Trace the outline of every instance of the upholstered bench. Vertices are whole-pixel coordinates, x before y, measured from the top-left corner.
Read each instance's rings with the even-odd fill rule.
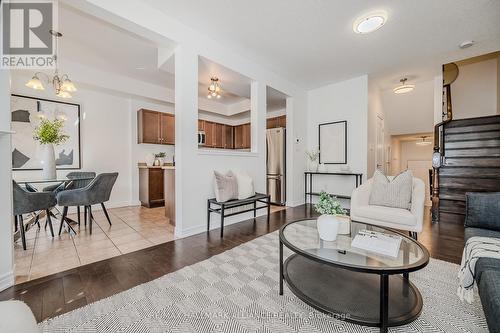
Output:
[[[207,204],[207,231],[211,230],[210,229],[210,219],[211,213],[216,213],[220,214],[221,218],[221,223],[220,234],[223,238],[224,218],[244,213],[253,211],[254,218],[256,218],[256,210],[267,208],[267,223],[269,223],[270,207],[270,196],[266,194],[256,193],[255,195],[245,199],[231,200],[224,202],[219,202],[214,198],[208,199]],[[227,213],[228,208],[229,209],[243,206],[253,204],[253,208]],[[264,205],[259,207],[257,206],[257,202],[263,203]]]

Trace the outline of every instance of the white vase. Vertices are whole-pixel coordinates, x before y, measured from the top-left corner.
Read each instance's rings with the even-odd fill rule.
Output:
[[[318,162],[316,161],[310,161],[309,164],[309,171],[313,172],[317,172],[318,170]]]
[[[43,179],[52,180],[52,179],[56,179],[56,168],[55,157],[54,146],[51,144],[44,144],[42,147],[42,175]]]
[[[317,218],[317,227],[319,236],[322,240],[329,241],[335,241],[337,237],[339,226],[339,221],[335,215],[324,214]]]
[[[149,166],[153,166],[154,160],[155,162],[155,158],[154,154],[150,153],[151,154],[147,154],[145,159],[146,161],[146,165]]]

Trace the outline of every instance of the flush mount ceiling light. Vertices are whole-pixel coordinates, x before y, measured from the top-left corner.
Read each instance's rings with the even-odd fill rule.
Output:
[[[377,30],[382,27],[385,23],[387,19],[387,13],[384,11],[377,11],[362,16],[356,19],[353,24],[353,29],[355,33],[361,34],[365,34],[370,33]]]
[[[416,85],[410,84],[406,84],[407,78],[400,79],[401,85],[393,89],[393,92],[397,94],[402,94],[410,92],[414,90],[415,86]]]
[[[210,78],[211,82],[208,88],[208,93],[207,98],[212,99],[210,98],[215,98],[220,99],[221,97],[221,90],[220,83],[219,79],[215,76],[214,76]]]
[[[431,141],[427,141],[428,136],[420,136],[421,140],[421,141],[416,142],[416,145],[423,146],[429,145],[433,143]]]

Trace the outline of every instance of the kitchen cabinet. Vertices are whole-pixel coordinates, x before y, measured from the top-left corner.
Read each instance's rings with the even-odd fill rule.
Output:
[[[267,128],[268,129],[280,127],[286,128],[286,115],[285,115],[277,117],[269,118],[266,120]]]
[[[208,147],[215,147],[215,123],[207,121],[204,122],[205,132],[205,146]]]
[[[225,124],[215,123],[215,147],[218,148],[224,148],[223,138],[223,134],[225,134]]]
[[[160,167],[155,167],[139,166],[139,198],[141,205],[149,208],[154,207],[159,207],[164,205],[164,170]]]
[[[156,111],[144,109],[139,109],[137,115],[137,123],[138,143],[162,144],[169,145],[175,144],[175,119],[174,115]]]
[[[229,125],[224,125],[223,140],[223,147],[227,149],[232,149],[234,148],[233,133],[234,131],[233,126]]]

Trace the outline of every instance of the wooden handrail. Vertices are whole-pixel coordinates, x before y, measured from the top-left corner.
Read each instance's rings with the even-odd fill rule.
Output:
[[[446,90],[446,101],[447,103],[446,108],[447,110],[446,115],[446,119],[439,123],[434,126],[434,154],[438,153],[440,160],[439,166],[436,166],[434,162],[434,155],[433,158],[433,164],[432,187],[432,222],[438,222],[439,220],[439,168],[442,162],[445,153],[444,140],[444,125],[450,122],[453,118],[452,108],[451,101],[451,92],[450,85],[443,86]],[[440,134],[442,130],[442,134]]]

